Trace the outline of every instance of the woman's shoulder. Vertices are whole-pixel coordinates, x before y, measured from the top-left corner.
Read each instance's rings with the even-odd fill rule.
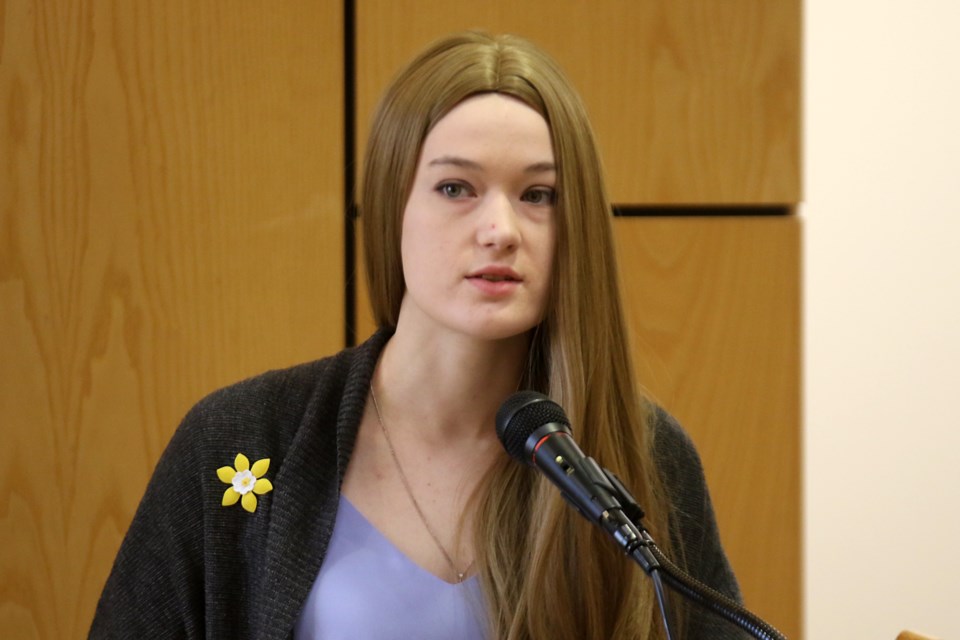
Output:
[[[202,425],[203,429],[226,430],[234,432],[266,428],[282,430],[287,427],[295,427],[307,417],[335,414],[341,402],[355,401],[354,396],[361,394],[365,397],[366,387],[385,337],[381,331],[359,346],[344,349],[335,354],[284,368],[274,369],[252,376],[209,393],[191,408],[184,419],[184,426]]]
[[[714,525],[714,515],[701,458],[690,435],[671,414],[662,407],[656,406],[651,409],[650,425],[653,433],[653,452],[664,490],[671,506],[671,531],[675,543],[680,543],[688,553],[691,546],[698,549],[704,542],[704,537]]]
[[[660,406],[651,406],[649,423],[652,431],[652,452],[665,490],[674,514],[678,519],[674,524],[679,525],[688,533],[690,528],[699,529],[705,516],[712,520],[712,508],[701,458],[690,435],[673,416]]]
[[[337,375],[337,367],[343,360],[343,352],[338,354],[284,368],[269,370],[233,383],[210,392],[193,405],[184,418],[184,423],[225,424],[241,424],[252,421],[256,421],[270,414],[282,415],[302,408],[320,386],[335,384],[342,381],[342,376]]]
[[[691,437],[675,418],[660,406],[652,406],[649,422],[653,433],[653,452],[671,508],[671,538],[680,555],[677,559],[692,576],[734,599],[739,601],[741,597],[737,582],[723,549],[710,494],[706,482],[702,461]],[[706,634],[698,637],[725,637]]]
[[[190,408],[168,442],[155,467],[154,482],[176,481],[181,483],[202,473],[205,483],[211,467],[229,465],[240,452],[251,461],[269,458],[272,469],[279,469],[291,452],[305,447],[325,456],[352,443],[353,416],[362,410],[369,383],[383,340],[379,333],[359,346],[345,349],[334,355],[284,368],[272,370],[242,380],[209,393]]]
[[[684,477],[698,483],[703,482],[703,469],[700,457],[692,438],[676,419],[662,407],[658,405],[651,405],[648,410],[649,418],[653,439],[653,454],[667,480],[677,480]]]
[[[224,492],[234,475],[249,466],[258,479],[264,475],[275,484],[279,475],[326,463],[352,441],[353,415],[349,405],[363,406],[370,374],[381,345],[376,336],[363,344],[324,358],[260,374],[214,391],[199,401],[188,411],[158,459],[134,522],[175,522],[178,530],[192,528],[203,513],[219,513]],[[152,530],[151,526],[142,525],[138,530]]]

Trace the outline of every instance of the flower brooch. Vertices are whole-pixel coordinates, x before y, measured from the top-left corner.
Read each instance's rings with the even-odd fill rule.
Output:
[[[244,510],[251,513],[255,512],[257,505],[257,495],[262,495],[270,492],[273,488],[271,481],[263,477],[269,468],[270,459],[266,458],[256,461],[251,468],[248,458],[239,452],[234,461],[234,467],[224,466],[217,469],[217,476],[223,483],[231,485],[224,492],[221,505],[225,507],[231,506],[240,500]]]

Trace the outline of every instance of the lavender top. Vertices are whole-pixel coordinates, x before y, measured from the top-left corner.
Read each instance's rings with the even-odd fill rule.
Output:
[[[377,530],[342,494],[333,531],[323,563],[296,623],[294,637],[298,639],[349,640],[360,638],[372,640],[408,639],[429,640],[482,640],[486,637],[483,599],[478,579],[472,576],[460,584],[447,583],[414,563]]]

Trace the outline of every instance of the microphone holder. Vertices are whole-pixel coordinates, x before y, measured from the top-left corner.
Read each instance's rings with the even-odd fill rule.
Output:
[[[641,524],[645,514],[632,495],[615,474],[605,468],[601,468],[606,482],[600,479],[599,483],[618,500],[622,514],[618,514],[615,520],[620,523],[615,532],[602,521],[600,526],[608,531],[626,552],[654,581],[660,609],[668,638],[670,634],[668,607],[661,581],[688,600],[720,616],[760,640],[786,640],[785,636],[772,626],[748,610],[739,603],[692,577],[663,554],[645,528]],[[625,529],[630,529],[629,533],[623,534]]]

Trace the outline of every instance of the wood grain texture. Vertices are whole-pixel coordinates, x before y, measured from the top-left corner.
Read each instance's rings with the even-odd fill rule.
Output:
[[[155,462],[186,409],[208,391],[248,375],[336,351],[342,343],[342,3],[290,1],[268,3],[200,2],[122,3],[88,0],[80,2],[17,2],[0,4],[0,430],[0,630],[9,638],[84,638],[102,585]]]
[[[458,30],[477,28],[496,33],[509,32],[528,37],[555,56],[585,100],[603,155],[612,199],[619,204],[779,204],[800,201],[800,1],[729,0],[722,2],[662,0],[479,2],[464,0],[367,0],[357,6],[357,63],[358,149],[364,149],[367,126],[379,94],[400,67],[433,40]]]
[[[656,399],[678,418],[694,439],[702,458],[726,550],[741,583],[747,606],[794,639],[801,637],[801,492],[800,340],[800,224],[795,218],[687,218],[643,219],[617,219],[616,237],[638,376]]]

